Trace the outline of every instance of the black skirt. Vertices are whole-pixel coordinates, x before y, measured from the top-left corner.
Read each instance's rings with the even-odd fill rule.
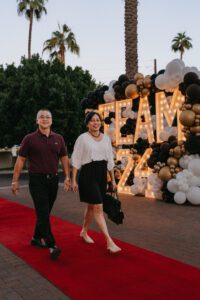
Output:
[[[79,176],[78,182],[79,188],[80,201],[85,202],[89,204],[102,204],[106,193],[107,179],[107,161],[103,160],[101,161],[93,161],[90,163],[83,165],[80,171]]]

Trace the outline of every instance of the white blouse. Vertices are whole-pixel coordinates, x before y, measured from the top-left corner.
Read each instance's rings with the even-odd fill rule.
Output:
[[[79,136],[75,143],[74,149],[72,155],[72,164],[76,169],[80,169],[82,165],[89,163],[93,161],[97,161],[106,160],[108,163],[107,167],[108,167],[109,172],[114,166],[113,151],[110,139],[105,133],[100,141],[96,141],[89,133],[85,132]]]

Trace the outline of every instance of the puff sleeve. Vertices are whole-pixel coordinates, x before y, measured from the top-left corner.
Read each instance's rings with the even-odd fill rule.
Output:
[[[75,143],[74,148],[71,159],[72,159],[72,166],[76,168],[76,169],[80,169],[82,165],[82,159],[84,150],[83,147],[84,145],[82,140],[82,136],[79,136]]]

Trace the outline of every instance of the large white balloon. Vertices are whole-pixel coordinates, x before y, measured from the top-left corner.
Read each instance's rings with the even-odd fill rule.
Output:
[[[186,169],[187,169],[189,161],[189,156],[187,155],[185,155],[179,159],[179,164],[181,168]]]
[[[175,203],[180,204],[184,204],[186,201],[186,194],[183,192],[179,191],[175,193],[174,198]]]
[[[200,186],[200,177],[195,176],[191,176],[188,180],[188,184],[191,186]]]
[[[171,62],[167,64],[166,69],[166,71],[165,71],[168,76],[170,76],[178,73],[181,74],[182,72],[183,67],[181,65],[178,61],[177,63],[177,60],[175,60],[171,61]]]
[[[193,159],[189,162],[188,166],[188,170],[189,170],[196,176],[200,176],[200,159]]]
[[[162,90],[166,88],[167,81],[165,76],[162,74],[158,76],[157,76],[155,80],[155,83],[156,87]]]
[[[198,187],[191,187],[188,192],[187,194],[187,198],[189,202],[195,205],[199,205],[200,203],[200,188]]]
[[[167,184],[167,188],[171,193],[175,193],[179,190],[178,183],[176,179],[172,179],[170,180],[169,180]]]

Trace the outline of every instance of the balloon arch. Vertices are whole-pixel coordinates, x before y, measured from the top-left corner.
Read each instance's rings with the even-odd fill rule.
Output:
[[[115,177],[118,184],[118,192],[136,195],[139,194],[179,204],[183,204],[187,201],[195,205],[200,205],[200,73],[196,67],[186,67],[183,61],[177,59],[170,62],[164,70],[150,76],[144,76],[137,72],[132,80],[125,75],[120,75],[117,81],[112,80],[108,86],[104,86],[89,94],[80,104],[85,111],[97,109],[102,116],[104,121],[104,132],[110,136],[115,153]]]

